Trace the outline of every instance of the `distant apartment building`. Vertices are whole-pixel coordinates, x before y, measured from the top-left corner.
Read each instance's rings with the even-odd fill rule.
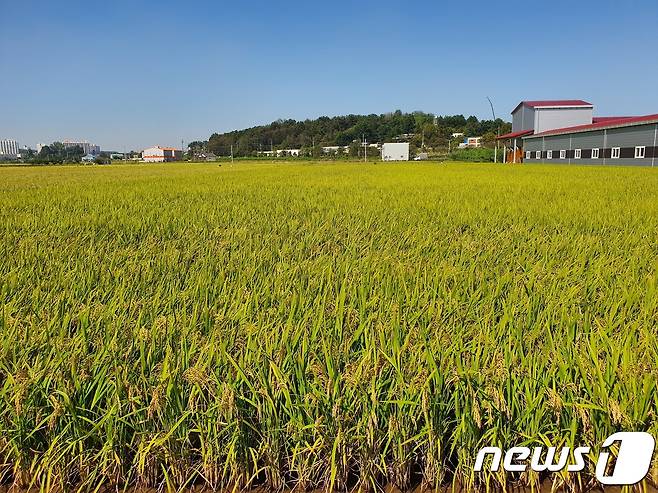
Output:
[[[170,147],[155,146],[150,148],[144,149],[142,153],[142,157],[143,161],[148,162],[164,162],[177,161],[182,159],[182,150]]]
[[[81,147],[85,155],[90,155],[95,156],[100,155],[100,146],[90,143],[86,141],[76,141],[64,140],[62,143],[65,148]]]
[[[0,141],[0,157],[17,158],[19,155],[19,146],[17,141],[12,139],[5,139]]]

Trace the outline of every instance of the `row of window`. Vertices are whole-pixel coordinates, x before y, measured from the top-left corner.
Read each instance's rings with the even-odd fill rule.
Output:
[[[646,155],[646,146],[635,146],[635,159],[643,159]],[[620,159],[621,147],[613,147],[611,150],[611,159]],[[600,148],[593,148],[591,155],[591,159],[599,159],[600,155]],[[574,149],[574,159],[581,159],[582,153],[582,149]],[[567,150],[559,150],[559,159],[566,159]],[[548,149],[546,159],[553,159],[553,151]],[[526,159],[532,159],[532,151],[526,151]],[[535,159],[541,159],[541,151],[535,151]]]

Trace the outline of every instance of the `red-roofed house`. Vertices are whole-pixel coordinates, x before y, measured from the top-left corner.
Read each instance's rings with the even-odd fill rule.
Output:
[[[658,164],[658,114],[639,117],[593,117],[593,104],[581,100],[545,100],[541,101],[523,101],[512,111],[513,119],[512,132],[497,138],[505,142],[505,162],[558,162],[581,164],[624,164],[653,166]]]

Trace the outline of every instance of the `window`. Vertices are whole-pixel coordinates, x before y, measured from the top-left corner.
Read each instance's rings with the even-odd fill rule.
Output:
[[[548,151],[547,152],[547,159],[552,159],[552,156],[553,152],[554,151],[550,150]]]
[[[593,148],[592,151],[591,158],[594,159],[598,159],[599,157],[599,149],[597,148]]]
[[[613,147],[611,150],[611,158],[614,159],[619,159],[620,155],[620,148],[618,147]]]
[[[575,149],[574,158],[577,159],[581,159],[582,154],[582,150],[580,149]]]
[[[636,146],[635,149],[635,157],[636,159],[640,159],[645,158],[646,152],[646,147],[644,146]]]
[[[530,159],[531,157],[531,153],[530,151],[526,151],[526,159]]]
[[[566,159],[566,150],[560,150],[560,159]]]
[[[536,159],[541,159],[541,151],[536,151],[535,156]]]

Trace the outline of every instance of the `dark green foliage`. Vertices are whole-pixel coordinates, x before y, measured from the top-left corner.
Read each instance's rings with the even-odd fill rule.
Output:
[[[451,160],[473,162],[494,162],[494,149],[482,147],[480,148],[473,148],[459,149],[451,152],[449,156]],[[499,160],[502,159],[502,151],[499,149]]]
[[[404,113],[398,110],[392,113],[377,115],[353,115],[330,117],[324,116],[314,120],[297,121],[292,119],[275,121],[270,124],[221,134],[214,133],[206,143],[195,142],[194,144],[206,144],[207,150],[223,156],[229,155],[232,144],[234,156],[244,156],[255,155],[260,151],[275,149],[298,148],[305,150],[304,154],[320,157],[319,147],[336,145],[351,146],[356,141],[360,143],[364,137],[368,142],[380,142],[399,140],[411,142],[412,147],[420,147],[422,143],[431,148],[447,147],[448,140],[453,132],[462,132],[472,137],[509,131],[512,126],[500,119],[492,120],[478,120],[474,115],[466,118],[462,115],[440,116],[422,112]]]
[[[85,154],[81,146],[67,147],[60,142],[54,142],[54,143],[44,146],[38,154],[29,161],[38,164],[52,164],[75,163],[79,163],[84,155]]]

